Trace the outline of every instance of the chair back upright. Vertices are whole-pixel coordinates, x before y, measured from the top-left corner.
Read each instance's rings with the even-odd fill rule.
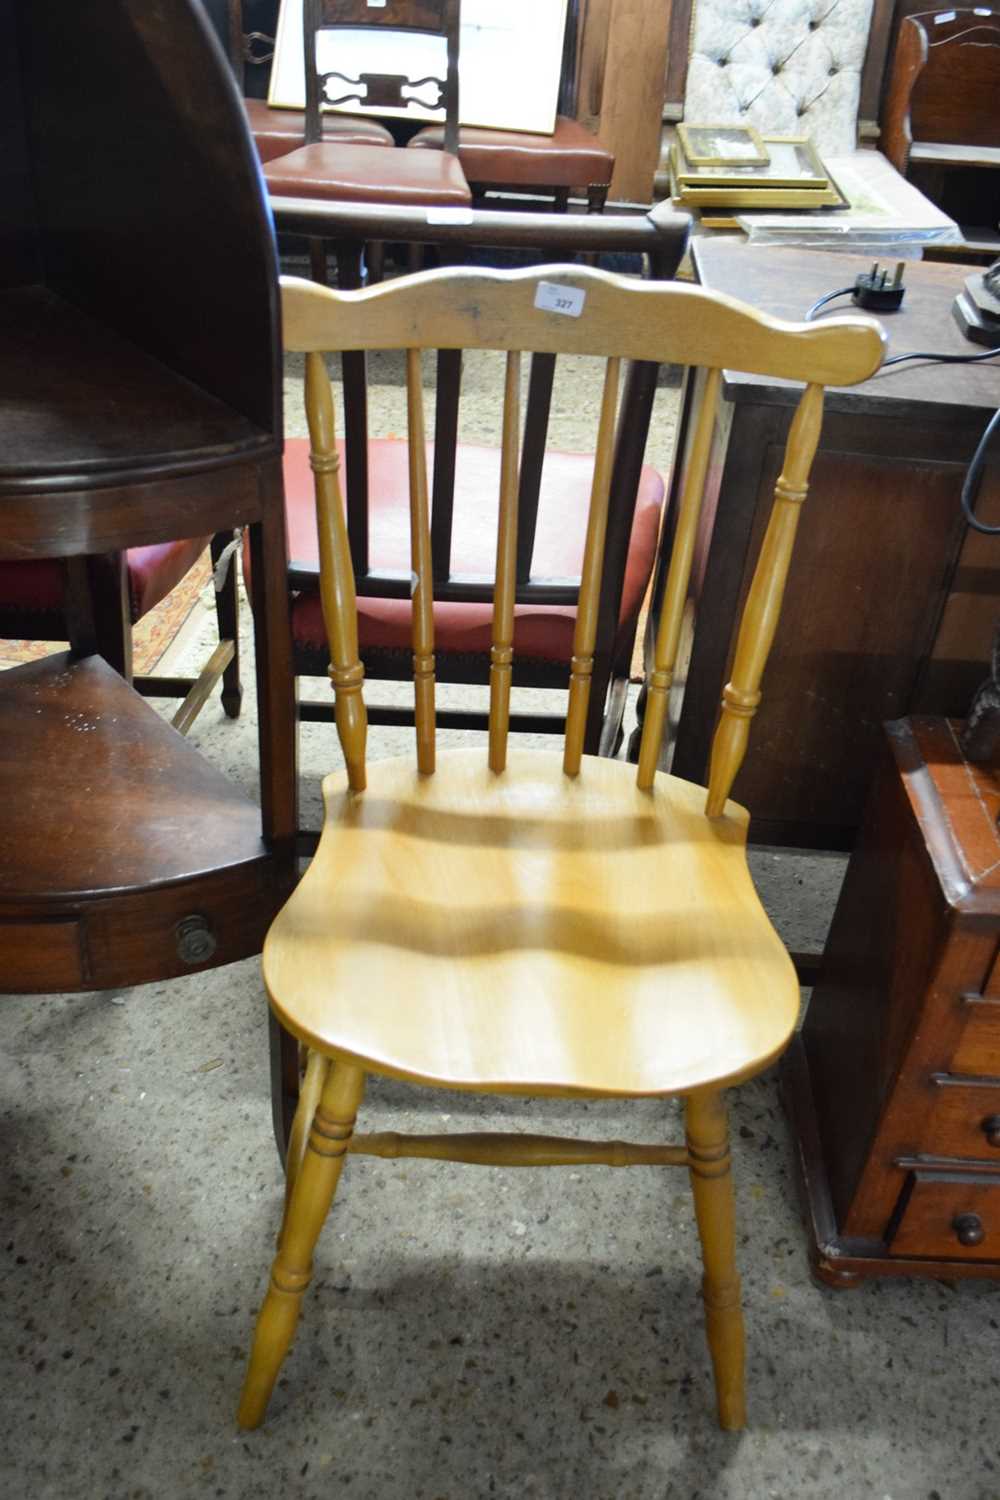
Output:
[[[338,292],[298,279],[282,280],[285,346],[306,355],[306,407],[317,502],[323,611],[328,638],[337,727],[352,789],[364,789],[366,725],[355,601],[355,580],[340,480],[332,392],[323,351],[406,349],[411,551],[412,637],[418,770],[429,775],[435,768],[433,572],[421,363],[423,349],[490,349],[506,352],[495,574],[487,595],[493,599],[488,764],[498,774],[506,764],[517,573],[521,351],[602,356],[606,359],[584,557],[579,584],[572,591],[577,607],[563,758],[564,773],[578,775],[582,758],[609,512],[622,360],[677,363],[704,374],[686,451],[642,738],[637,784],[646,791],[654,784],[709,465],[723,367],[806,384],[792,420],[771,514],[740,623],[735,656],[712,752],[706,812],[721,814],[747,745],[750,721],[760,700],[760,681],[777,622],[799,516],[819,435],[825,384],[852,385],[871,376],[881,363],[886,338],[875,320],[848,314],[804,325],[776,320],[730,298],[686,285],[637,281],[576,265],[516,271],[445,269],[354,292]]]
[[[1000,11],[984,7],[921,12],[901,20],[887,97],[883,125],[885,155],[900,172],[906,172],[914,142],[1000,148],[1000,117],[997,110],[997,94],[1000,87]]]
[[[325,104],[338,105],[354,102],[371,107],[406,109],[411,101],[444,112],[444,145],[447,152],[458,154],[459,80],[458,72],[460,0],[387,0],[373,7],[368,0],[303,0],[303,16],[306,98],[306,145],[322,141],[321,112]],[[446,47],[445,77],[365,72],[355,78],[336,69],[320,72],[315,46],[319,33],[339,29],[422,33],[445,38]]]

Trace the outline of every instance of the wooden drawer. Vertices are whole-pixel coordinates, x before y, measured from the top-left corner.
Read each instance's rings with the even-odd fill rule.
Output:
[[[81,922],[73,918],[39,919],[0,919],[0,990],[24,993],[51,992],[79,990],[84,984]]]
[[[1000,1175],[919,1170],[910,1174],[888,1235],[890,1254],[899,1256],[943,1257],[961,1260],[1000,1260]]]
[[[919,1151],[936,1155],[972,1158],[996,1158],[1000,1168],[1000,1077],[973,1078],[951,1074],[936,1074],[931,1079],[934,1101],[921,1139],[917,1144]]]
[[[1000,998],[982,995],[965,995],[962,1001],[962,1009],[965,1021],[961,1037],[951,1059],[951,1072],[962,1074],[1000,1076]]]

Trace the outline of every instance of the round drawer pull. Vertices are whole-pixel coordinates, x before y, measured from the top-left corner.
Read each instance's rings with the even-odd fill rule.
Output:
[[[175,928],[178,958],[184,963],[192,966],[207,962],[214,954],[217,947],[217,941],[205,917],[198,915],[190,915],[181,920]]]
[[[967,1212],[956,1215],[952,1222],[952,1227],[960,1244],[966,1247],[974,1247],[982,1243],[985,1237],[985,1232],[979,1215]]]
[[[989,1146],[1000,1149],[1000,1114],[993,1114],[982,1121],[982,1130]]]

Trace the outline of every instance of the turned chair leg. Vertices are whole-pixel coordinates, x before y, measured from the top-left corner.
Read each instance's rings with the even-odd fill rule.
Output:
[[[333,1200],[364,1088],[364,1070],[354,1065],[336,1063],[329,1069],[311,1127],[306,1151],[298,1170],[268,1288],[257,1325],[238,1412],[238,1425],[247,1430],[261,1423],[275,1382],[294,1335],[303,1294],[311,1279],[313,1251]]]
[[[220,640],[232,640],[234,656],[223,672],[221,698],[224,711],[229,718],[239,718],[243,693],[240,671],[238,582],[238,551],[229,556],[227,576],[221,590],[217,590],[215,597],[218,628]],[[211,552],[213,568],[220,562],[223,553],[232,538],[224,532],[212,537]]]
[[[735,1216],[725,1104],[721,1093],[691,1095],[686,1102],[686,1128],[691,1180],[704,1266],[703,1292],[707,1337],[714,1370],[720,1427],[737,1431],[745,1426],[744,1330],[740,1298],[740,1282],[735,1259]]]

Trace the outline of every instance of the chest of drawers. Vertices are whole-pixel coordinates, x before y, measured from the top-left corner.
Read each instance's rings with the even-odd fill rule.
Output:
[[[883,752],[857,847],[850,861],[806,1021],[784,1064],[783,1089],[793,1123],[809,1210],[815,1271],[832,1286],[850,1286],[866,1275],[1000,1276],[1000,828],[1000,775],[963,759],[956,724],[940,718],[912,718],[887,725]]]

